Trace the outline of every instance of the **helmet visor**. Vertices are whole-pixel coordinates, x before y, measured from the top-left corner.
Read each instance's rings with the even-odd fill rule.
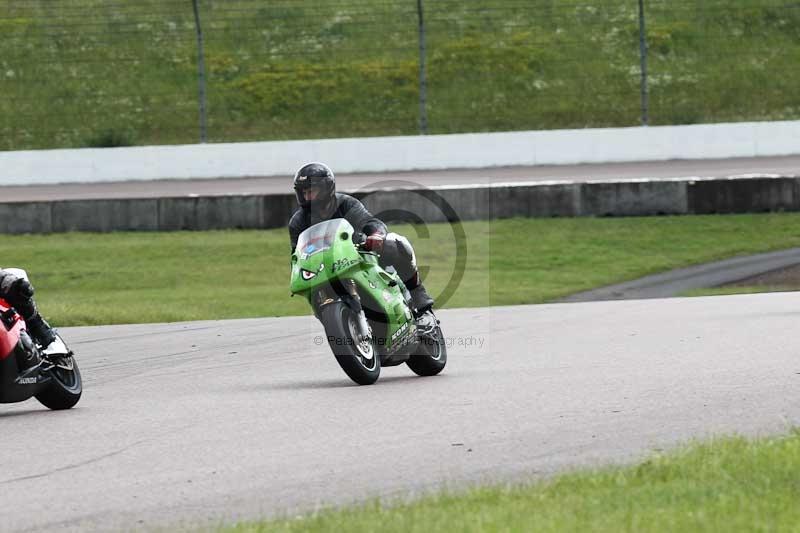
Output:
[[[321,194],[321,187],[317,186],[304,187],[301,192],[305,201],[308,202],[313,202],[319,199]]]

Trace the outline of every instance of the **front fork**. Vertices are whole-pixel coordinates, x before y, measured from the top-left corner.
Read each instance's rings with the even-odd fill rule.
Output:
[[[359,331],[360,339],[358,340],[362,342],[370,339],[371,337],[370,329],[364,312],[361,306],[359,301],[358,303],[359,311],[357,311],[357,315]]]
[[[313,305],[315,314],[319,320],[320,317],[319,310],[323,307],[337,301],[341,301],[351,309],[357,317],[359,333],[359,341],[367,340],[371,338],[371,333],[361,301],[354,281],[349,279],[339,281],[335,287],[333,284],[321,287],[317,291],[312,300],[316,305]]]

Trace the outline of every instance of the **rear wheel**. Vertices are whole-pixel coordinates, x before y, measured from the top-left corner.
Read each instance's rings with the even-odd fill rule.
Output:
[[[82,393],[82,380],[79,368],[72,355],[59,357],[53,362],[57,364],[49,372],[51,379],[49,386],[43,391],[36,395],[37,400],[45,406],[54,410],[61,410],[68,409],[76,405],[80,398]]]
[[[336,302],[323,307],[320,317],[324,326],[329,345],[340,366],[353,381],[361,385],[368,385],[376,382],[380,374],[380,360],[372,339],[361,339],[359,334],[358,315],[344,303]]]
[[[441,372],[446,365],[447,357],[446,342],[440,327],[437,325],[434,330],[420,339],[417,347],[407,362],[407,364],[415,374],[422,376],[432,376]]]

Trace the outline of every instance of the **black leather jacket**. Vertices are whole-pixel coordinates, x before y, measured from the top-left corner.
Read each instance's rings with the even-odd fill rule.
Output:
[[[388,232],[386,225],[368,211],[360,201],[353,197],[342,193],[336,193],[337,206],[332,215],[326,219],[345,218],[352,225],[354,229],[368,235],[378,232],[385,234]],[[299,208],[292,216],[289,223],[289,229],[292,253],[296,246],[300,233],[309,227],[323,221],[320,217],[316,216],[307,209]]]

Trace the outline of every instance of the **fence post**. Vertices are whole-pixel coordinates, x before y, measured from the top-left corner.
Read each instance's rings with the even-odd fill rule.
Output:
[[[428,131],[427,106],[427,83],[426,60],[426,29],[424,19],[423,0],[417,0],[418,24],[419,46],[419,127],[420,135],[426,135]]]
[[[206,77],[204,55],[203,35],[199,9],[198,4],[199,0],[192,0],[196,28],[196,32],[198,51],[198,72],[199,94],[200,133],[200,142],[204,144],[207,140],[207,114],[206,91]]]
[[[640,53],[641,75],[641,121],[643,126],[649,125],[649,102],[648,79],[648,52],[646,34],[646,24],[644,6],[644,0],[638,0],[639,6],[639,37]]]

